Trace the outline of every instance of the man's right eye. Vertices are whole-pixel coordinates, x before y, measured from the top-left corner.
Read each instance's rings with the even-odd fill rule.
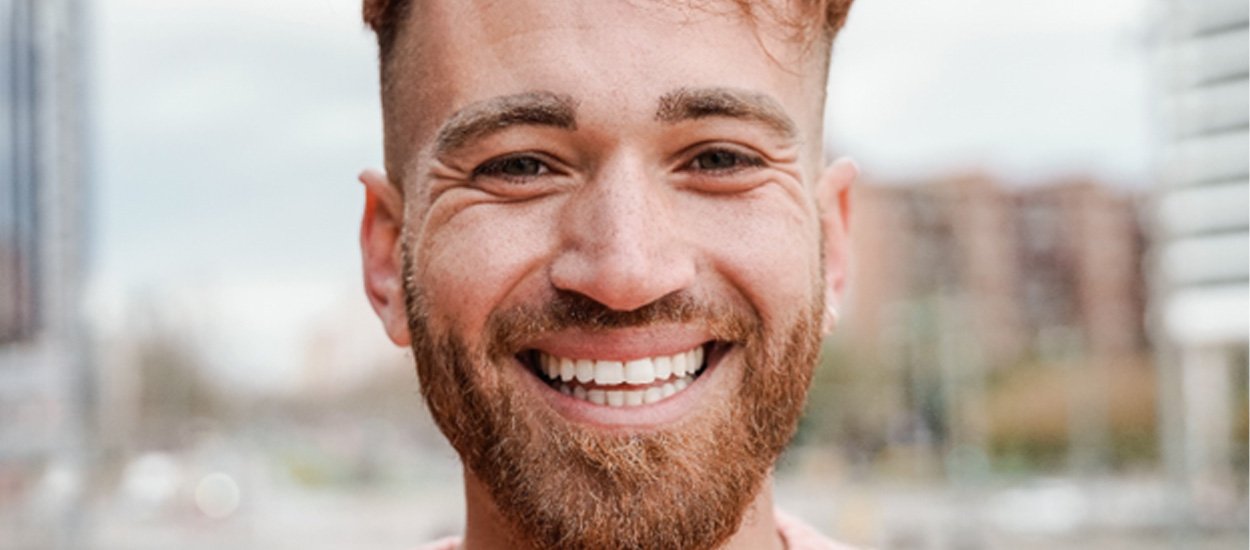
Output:
[[[531,155],[512,155],[489,160],[473,170],[473,176],[493,177],[518,182],[548,174],[551,170],[547,163]]]

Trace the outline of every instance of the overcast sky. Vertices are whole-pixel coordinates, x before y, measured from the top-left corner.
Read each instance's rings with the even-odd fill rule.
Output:
[[[124,330],[124,304],[138,298],[170,302],[173,312],[196,318],[207,347],[226,371],[272,386],[288,383],[309,329],[332,316],[350,318],[351,338],[367,346],[386,347],[360,291],[356,235],[362,192],[354,177],[361,168],[381,165],[381,127],[372,36],[360,25],[358,0],[97,0],[91,11],[94,110],[91,299],[94,318],[104,335]],[[827,119],[828,139],[836,153],[854,155],[872,181],[898,181],[976,169],[1028,185],[1057,176],[1089,174],[1123,188],[1149,184],[1153,138],[1146,14],[1139,0],[1060,1],[990,0],[860,0],[836,46]]]

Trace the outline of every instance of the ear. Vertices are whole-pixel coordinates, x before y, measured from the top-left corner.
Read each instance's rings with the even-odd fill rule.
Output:
[[[365,204],[361,225],[360,235],[364,280],[366,293],[375,312],[380,318],[389,337],[396,345],[406,346],[410,345],[400,257],[400,241],[403,225],[403,199],[397,188],[389,182],[385,174],[374,170],[366,170],[358,176],[365,189]]]
[[[825,169],[817,185],[816,196],[821,215],[821,228],[823,232],[826,312],[822,329],[825,334],[831,333],[837,320],[836,308],[841,302],[845,287],[850,258],[849,228],[851,204],[850,192],[852,184],[859,174],[859,168],[852,159],[844,157],[837,160]]]
[[[362,18],[364,22],[376,32],[380,31],[390,0],[364,0],[362,7]]]

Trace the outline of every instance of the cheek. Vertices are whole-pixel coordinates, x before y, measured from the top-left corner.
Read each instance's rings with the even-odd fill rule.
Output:
[[[701,205],[699,215],[691,217],[694,236],[700,239],[715,272],[749,301],[766,322],[788,324],[811,304],[820,279],[819,227],[813,210],[806,205],[787,200],[779,200],[775,195],[763,194],[756,196],[710,202]]]
[[[461,210],[441,223],[428,225],[418,238],[419,245],[415,273],[425,295],[432,321],[440,327],[451,327],[469,342],[477,341],[488,317],[493,310],[509,305],[503,302],[525,284],[541,281],[531,274],[539,272],[551,246],[552,225],[545,209],[501,204],[480,204]],[[432,212],[429,219],[439,220],[438,212]]]

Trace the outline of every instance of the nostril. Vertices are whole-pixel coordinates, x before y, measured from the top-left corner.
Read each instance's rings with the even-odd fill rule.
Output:
[[[665,296],[688,288],[693,284],[695,270],[692,260],[663,261],[621,257],[591,257],[584,254],[573,253],[560,258],[553,264],[550,276],[551,284],[558,290],[581,295],[612,310],[623,312],[636,310]]]

